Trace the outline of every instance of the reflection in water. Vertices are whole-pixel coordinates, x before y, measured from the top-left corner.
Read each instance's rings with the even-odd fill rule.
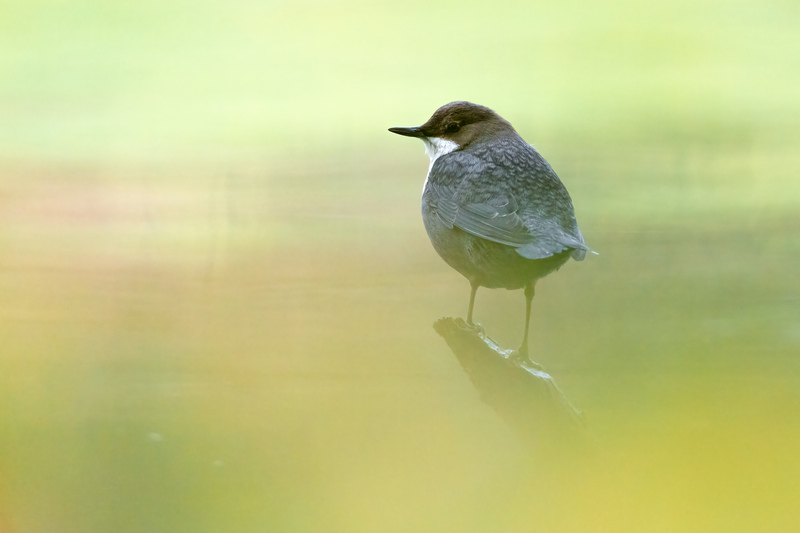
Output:
[[[0,533],[134,533],[681,532],[797,532],[800,470],[800,323],[798,135],[797,2],[633,2],[608,4],[593,2],[375,2],[351,7],[341,2],[215,1],[47,2],[3,1],[0,38]],[[555,376],[565,395],[583,410],[595,447],[533,450],[482,399],[431,324],[441,316],[465,316],[467,284],[435,256],[419,218],[419,195],[427,162],[420,149],[391,136],[384,127],[457,97],[490,103],[542,151],[567,184],[592,247],[603,253],[581,268],[573,262],[538,283],[530,333],[530,356]],[[474,317],[504,347],[520,341],[520,294],[481,290]]]
[[[557,377],[566,395],[582,408],[598,445],[591,451],[559,450],[544,457],[531,452],[480,398],[446,346],[429,326],[438,316],[463,312],[463,287],[431,251],[415,212],[418,183],[387,186],[357,164],[349,184],[385,207],[368,213],[343,200],[334,205],[309,193],[318,182],[244,173],[226,183],[195,174],[190,182],[72,181],[68,188],[59,172],[27,182],[3,185],[4,236],[2,310],[2,518],[8,531],[173,531],[178,530],[371,531],[528,531],[532,523],[551,531],[595,531],[600,523],[621,531],[640,531],[658,523],[664,530],[686,530],[687,520],[702,530],[737,531],[768,523],[779,531],[796,519],[798,423],[797,313],[792,214],[763,216],[757,226],[706,224],[703,216],[662,225],[657,217],[619,222],[596,206],[586,212],[603,253],[592,266],[543,280],[539,295],[549,312],[534,314],[531,353]],[[506,291],[486,291],[482,310],[496,325],[492,335],[504,345],[518,339],[519,312]],[[607,205],[601,191],[586,183],[572,194],[595,196],[595,206]]]

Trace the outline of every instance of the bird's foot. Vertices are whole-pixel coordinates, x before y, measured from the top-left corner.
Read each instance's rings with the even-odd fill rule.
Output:
[[[482,339],[486,338],[485,332],[483,327],[481,324],[467,321],[467,320],[462,318],[458,318],[452,319],[450,318],[446,320],[454,320],[454,321],[458,328],[474,332]],[[439,320],[445,320],[444,318]]]
[[[485,337],[485,331],[482,325],[481,324],[469,321],[465,321],[466,326],[471,329],[477,332],[481,337],[481,338]]]
[[[509,356],[509,360],[513,361],[521,365],[528,366],[537,370],[543,371],[543,367],[537,363],[533,362],[528,355],[527,350],[523,349],[518,349],[510,352]]]

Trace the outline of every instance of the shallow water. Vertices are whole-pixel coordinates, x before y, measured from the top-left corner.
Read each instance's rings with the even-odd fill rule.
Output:
[[[708,209],[677,217],[608,212],[600,174],[569,183],[587,241],[600,252],[541,281],[534,304],[532,353],[584,413],[593,443],[589,450],[540,453],[521,443],[479,396],[431,325],[440,315],[464,316],[469,284],[434,255],[418,219],[418,187],[400,170],[379,184],[371,180],[371,168],[358,160],[335,163],[349,181],[332,196],[317,194],[326,177],[314,173],[285,176],[267,168],[241,172],[236,180],[199,173],[191,180],[104,180],[65,181],[64,169],[23,170],[30,180],[4,185],[2,416],[4,517],[11,531],[217,531],[221,529],[288,531],[526,530],[533,524],[559,531],[581,531],[594,524],[620,531],[695,529],[710,530],[786,529],[796,522],[800,398],[798,282],[794,274],[796,213],[756,208],[709,220]],[[520,340],[524,303],[521,291],[479,291],[475,318],[502,344],[513,347]]]
[[[798,9],[788,2],[491,3],[219,2],[25,2],[4,2],[0,35],[0,532],[481,532],[797,531],[800,520],[800,357],[800,209]],[[590,446],[541,451],[520,440],[482,399],[431,324],[441,316],[465,316],[469,284],[434,255],[420,220],[419,196],[428,162],[419,142],[389,134],[387,127],[420,125],[440,104],[462,98],[493,107],[548,159],[571,192],[584,236],[599,255],[567,265],[538,284],[531,329],[531,356],[553,375],[568,398],[584,412]],[[519,344],[524,313],[522,292],[480,290],[474,316],[503,347]]]

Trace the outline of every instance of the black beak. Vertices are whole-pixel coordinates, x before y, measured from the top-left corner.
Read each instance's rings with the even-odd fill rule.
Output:
[[[425,136],[422,132],[420,127],[414,127],[410,128],[404,127],[393,127],[388,129],[389,131],[400,135],[419,138]]]

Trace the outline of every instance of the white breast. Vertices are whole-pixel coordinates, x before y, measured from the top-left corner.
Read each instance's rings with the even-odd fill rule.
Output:
[[[432,137],[422,139],[425,145],[425,150],[430,159],[430,163],[425,182],[427,184],[428,177],[435,161],[440,157],[456,150],[460,147],[458,144],[452,141],[440,138]]]

